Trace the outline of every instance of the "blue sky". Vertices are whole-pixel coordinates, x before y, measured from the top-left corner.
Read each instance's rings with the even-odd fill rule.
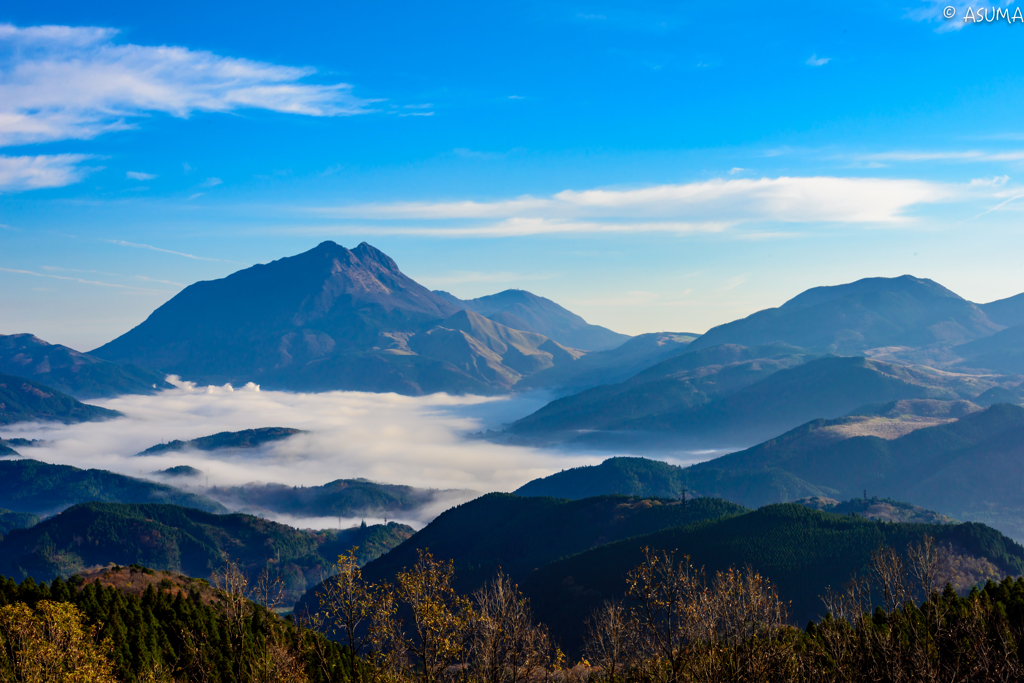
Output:
[[[16,0],[0,8],[0,333],[30,332],[86,351],[127,330],[189,283],[306,250],[326,238],[351,247],[365,240],[393,256],[405,272],[427,285],[469,298],[517,286],[554,299],[592,321],[628,333],[660,330],[699,331],[786,300],[810,286],[907,273],[934,279],[979,303],[1024,291],[1022,272],[1024,22],[963,23],[968,4],[954,2],[955,18],[941,18],[946,2],[758,3],[300,3],[32,3]]]

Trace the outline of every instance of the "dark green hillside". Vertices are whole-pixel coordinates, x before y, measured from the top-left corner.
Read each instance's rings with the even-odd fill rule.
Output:
[[[226,554],[247,568],[263,567],[269,557],[291,573],[318,569],[322,563],[313,536],[286,526],[248,515],[221,515],[170,505],[142,505],[99,503],[85,503],[72,507],[32,528],[13,532],[7,536],[0,547],[0,573],[20,579],[30,575],[40,581],[79,573],[88,567],[112,563],[124,565],[135,563],[199,577],[207,577],[222,564]]]
[[[166,443],[158,444],[144,450],[136,455],[156,455],[164,453],[191,450],[211,451],[221,448],[254,448],[266,443],[285,439],[293,435],[305,432],[299,429],[276,427],[251,429],[235,432],[223,432],[187,441],[175,440]]]
[[[28,576],[47,581],[57,576],[67,577],[94,566],[140,564],[150,567],[205,578],[223,566],[226,557],[236,562],[253,577],[270,563],[271,569],[282,572],[292,602],[300,596],[309,584],[318,582],[337,556],[358,545],[360,562],[370,561],[411,536],[412,528],[394,523],[321,532],[305,531],[246,514],[215,514],[173,505],[138,505],[85,502],[27,529],[11,531],[0,544],[0,573],[20,579]]]
[[[412,511],[442,496],[456,492],[419,489],[408,486],[376,483],[363,479],[340,479],[321,486],[305,487],[296,487],[279,484],[253,485],[234,487],[216,487],[208,490],[209,495],[232,507],[250,510],[267,510],[280,513],[309,516],[333,516],[348,517],[367,516],[376,514],[393,516],[405,512]]]
[[[29,459],[0,460],[0,507],[18,511],[42,514],[52,514],[78,503],[94,501],[129,503],[169,503],[214,512],[226,512],[225,508],[218,503],[204,496],[187,492],[165,485],[137,479],[102,470],[85,470],[65,465],[52,465]]]
[[[25,378],[6,374],[0,374],[0,424],[8,424],[24,421],[52,421],[68,423],[110,419],[122,416],[119,412],[82,403],[69,396],[49,387]]]
[[[456,587],[463,592],[471,592],[493,576],[499,567],[515,580],[521,581],[532,571],[554,560],[615,540],[651,532],[655,530],[745,512],[744,508],[724,501],[707,499],[688,502],[685,506],[677,501],[610,496],[574,501],[545,498],[524,498],[508,494],[492,493],[446,511],[402,545],[365,567],[364,576],[370,581],[392,580],[395,574],[415,563],[418,549],[428,548],[436,558],[453,560],[456,572]]]
[[[0,509],[0,540],[12,530],[17,529],[27,528],[39,523],[40,519],[37,515],[29,513],[14,512],[6,509]]]
[[[531,481],[515,491],[515,495],[528,497],[541,496],[558,498],[579,499],[612,494],[632,496],[680,499],[685,485],[685,469],[679,466],[639,457],[617,457],[607,459],[599,465],[574,468]]]
[[[931,280],[904,275],[896,278],[867,278],[845,285],[812,288],[784,303],[781,307],[763,310],[742,319],[713,328],[691,345],[693,350],[729,343],[750,346],[780,342],[821,352],[852,354],[879,347],[896,346],[920,347],[938,342],[964,342],[993,334],[1000,329],[978,307]]]
[[[690,555],[694,564],[712,574],[732,566],[748,565],[775,583],[783,599],[791,602],[791,619],[801,625],[822,613],[820,598],[830,586],[838,588],[855,573],[866,570],[872,551],[884,544],[901,550],[927,533],[942,543],[952,543],[961,555],[984,559],[976,563],[980,577],[993,568],[1014,576],[1024,573],[1024,548],[997,532],[981,524],[938,525],[892,524],[820,512],[796,505],[772,505],[756,511],[612,543],[551,564],[533,573],[522,585],[540,620],[548,624],[571,652],[577,651],[580,643],[579,625],[603,601],[623,596],[625,574],[642,561],[642,547]],[[961,579],[973,583],[972,574]]]
[[[8,443],[3,440],[0,440],[0,456],[18,455],[18,452],[11,447]]]
[[[173,388],[165,380],[163,375],[134,365],[119,365],[60,345],[48,343],[30,334],[0,335],[0,372],[31,379],[81,399],[108,397],[123,394],[152,394],[159,390]]]

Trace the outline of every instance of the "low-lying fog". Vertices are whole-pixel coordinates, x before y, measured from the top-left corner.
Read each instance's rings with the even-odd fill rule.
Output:
[[[6,426],[0,433],[5,438],[44,439],[45,445],[19,449],[22,455],[45,462],[103,469],[192,489],[269,482],[301,486],[321,485],[336,479],[361,477],[379,482],[426,488],[461,490],[403,521],[419,526],[449,507],[489,491],[511,491],[533,479],[572,467],[599,463],[613,454],[574,452],[493,444],[467,435],[487,429],[496,429],[543,406],[551,397],[539,393],[500,397],[450,396],[442,394],[420,397],[353,392],[306,394],[262,390],[251,384],[240,388],[199,386],[174,380],[176,387],[152,396],[126,396],[89,402],[122,412],[125,417],[110,421],[69,425],[30,423]],[[252,449],[180,452],[140,457],[134,455],[155,444],[176,439],[188,440],[216,433],[263,427],[291,427],[310,432]],[[179,479],[154,476],[155,471],[184,464],[202,470],[204,477]],[[279,521],[297,526],[321,528],[338,526],[338,520],[269,515]],[[715,454],[693,454],[693,461],[705,460]],[[686,462],[677,456],[665,460]]]

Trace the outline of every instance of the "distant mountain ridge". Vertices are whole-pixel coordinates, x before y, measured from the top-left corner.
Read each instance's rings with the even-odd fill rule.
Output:
[[[630,339],[629,335],[621,334],[600,326],[589,324],[582,318],[552,301],[524,290],[512,289],[465,301],[443,291],[434,292],[452,303],[514,329],[539,333],[567,347],[590,351],[602,351],[618,347]]]
[[[812,288],[791,299],[778,308],[765,309],[740,320],[715,327],[691,344],[691,351],[728,343],[750,346],[773,343],[785,343],[815,351],[845,354],[855,353],[878,347],[899,346],[921,347],[938,342],[964,342],[996,333],[1002,326],[990,320],[980,308],[931,280],[904,275],[896,278],[868,278],[844,285]]]
[[[80,399],[107,397],[123,394],[150,394],[172,387],[161,374],[132,365],[119,365],[61,345],[48,343],[30,334],[0,335],[0,372],[28,378]]]

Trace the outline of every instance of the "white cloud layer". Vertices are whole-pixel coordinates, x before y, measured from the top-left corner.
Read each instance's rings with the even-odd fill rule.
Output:
[[[451,237],[470,236],[489,237],[565,233],[636,232],[707,233],[721,232],[740,223],[821,223],[900,224],[912,221],[912,211],[923,206],[970,199],[992,190],[977,184],[951,184],[909,179],[818,177],[780,177],[753,179],[721,179],[635,189],[566,190],[548,197],[527,196],[490,202],[465,201],[443,202],[399,202],[316,208],[311,211],[322,216],[348,220],[377,221],[376,225],[358,225],[359,231],[383,234],[412,234]]]
[[[354,97],[347,83],[322,84],[304,82],[316,73],[314,68],[283,66],[172,46],[145,46],[115,43],[116,30],[97,27],[41,26],[23,28],[0,23],[0,146],[72,139],[89,139],[106,132],[133,127],[132,119],[155,111],[185,118],[196,112],[226,112],[250,108],[313,116],[343,116],[368,113],[373,101]]]
[[[149,473],[179,465],[195,466],[209,476],[209,485],[238,485],[253,482],[275,482],[291,485],[319,485],[341,478],[363,477],[381,482],[432,488],[480,491],[511,491],[528,481],[569,467],[598,463],[608,456],[499,445],[466,437],[466,433],[497,427],[542,407],[548,397],[539,395],[508,398],[454,397],[441,394],[423,397],[347,392],[308,394],[262,391],[252,385],[235,390],[225,387],[195,387],[179,383],[179,387],[153,396],[127,396],[90,402],[123,412],[127,416],[113,421],[67,425],[17,424],[0,428],[2,436],[45,439],[46,446],[19,449],[25,457],[84,468],[96,468],[156,479]],[[162,441],[194,438],[221,432],[271,426],[293,427],[311,432],[255,449],[212,453],[192,452],[140,457],[133,455]],[[446,507],[476,496],[464,493],[456,499],[443,501],[439,509],[425,509],[411,521],[425,521]]]

